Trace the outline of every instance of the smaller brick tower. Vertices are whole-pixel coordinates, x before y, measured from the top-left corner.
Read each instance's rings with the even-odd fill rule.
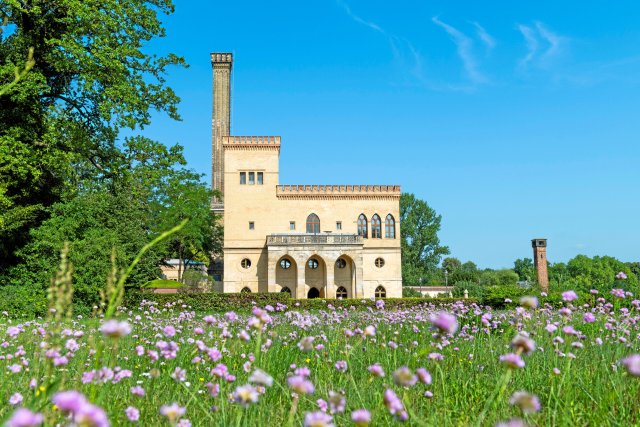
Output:
[[[537,238],[532,240],[533,253],[534,263],[537,273],[537,279],[540,286],[542,292],[548,292],[548,286],[549,282],[548,278],[547,261],[546,251],[547,243],[546,239]]]

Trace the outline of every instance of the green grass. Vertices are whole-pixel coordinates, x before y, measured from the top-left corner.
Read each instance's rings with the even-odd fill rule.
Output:
[[[69,337],[58,334],[57,326],[38,321],[30,324],[2,350],[2,354],[15,353],[22,344],[29,367],[16,374],[9,373],[7,367],[20,359],[0,361],[3,377],[0,387],[0,398],[5,403],[16,390],[24,395],[24,406],[45,413],[47,425],[62,421],[61,414],[52,408],[50,397],[57,390],[79,389],[93,402],[106,410],[112,425],[128,425],[124,410],[130,405],[141,411],[140,425],[171,425],[159,413],[159,406],[176,402],[187,409],[185,417],[197,426],[274,426],[301,425],[306,412],[318,411],[317,399],[327,400],[329,391],[344,392],[348,411],[334,416],[335,426],[351,425],[350,412],[363,407],[371,411],[374,426],[399,424],[384,406],[383,393],[388,388],[396,392],[410,414],[405,425],[452,426],[476,425],[483,411],[487,414],[481,425],[494,426],[497,422],[520,416],[528,425],[561,425],[626,426],[639,424],[640,378],[631,377],[618,362],[624,357],[638,351],[636,313],[598,313],[596,323],[584,324],[580,309],[568,320],[551,310],[536,310],[529,319],[510,311],[493,312],[493,318],[498,324],[485,330],[481,322],[483,310],[461,309],[457,314],[462,330],[445,340],[434,336],[428,318],[431,308],[424,306],[401,311],[343,309],[307,312],[271,313],[274,322],[262,332],[247,327],[247,316],[231,324],[218,315],[213,326],[202,321],[204,313],[192,314],[177,307],[160,311],[137,307],[127,317],[132,326],[131,334],[118,340],[102,337],[97,319],[73,320],[67,325],[71,331],[83,331],[84,335],[76,339],[80,347],[67,366],[55,367],[45,358],[39,359],[41,340],[66,353],[64,346]],[[236,387],[247,383],[249,375],[243,368],[252,353],[256,358],[249,370],[259,368],[269,373],[276,382],[254,403],[245,408],[228,400]],[[508,345],[519,329],[529,331],[539,349],[524,358],[526,367],[511,371],[498,361],[499,356],[512,351]],[[296,408],[286,381],[292,365],[309,367],[315,390],[313,395],[301,396]],[[83,371],[106,366],[132,370],[132,376],[117,383],[82,384]],[[419,383],[406,389],[393,383],[392,372],[402,366],[427,368],[433,377],[432,385]],[[511,393],[522,389],[538,396],[542,405],[541,412],[523,416],[519,409],[509,404]],[[180,347],[175,358],[153,361],[147,356],[136,356],[136,345],[155,351],[158,340],[173,341]],[[234,383],[218,380],[210,372],[217,363],[225,363],[236,379]],[[217,362],[209,360],[206,351],[200,352],[195,340],[200,340],[208,347],[223,350],[223,358]],[[297,345],[304,336],[315,336],[314,345],[322,344],[324,348],[303,353]],[[346,336],[345,330],[363,329],[369,325],[377,326],[376,337]],[[379,362],[387,373],[384,378],[373,377],[366,368]],[[211,397],[204,385],[210,381],[221,385],[219,397]],[[54,333],[50,339],[35,337],[31,331],[40,326]],[[581,331],[582,339],[561,332],[562,326],[568,324]],[[177,367],[187,370],[186,382],[175,381],[171,376]],[[146,390],[146,396],[141,398],[131,395],[130,388],[139,383]],[[170,325],[179,330],[175,337],[163,337],[163,328]],[[32,378],[45,387],[44,391],[31,391],[27,385]],[[6,419],[13,410],[6,404],[0,406],[0,420]],[[560,329],[552,334],[544,329],[548,322],[559,322]],[[251,332],[251,339],[247,343],[236,336],[243,328]],[[340,373],[333,367],[338,360],[347,361],[348,370]],[[443,361],[429,360],[430,352],[444,355]],[[564,337],[564,344],[553,344],[556,336]],[[269,349],[258,350],[268,340],[272,341]],[[581,342],[584,348],[572,348],[572,342]],[[0,322],[0,334],[10,325]],[[231,336],[227,338],[220,336],[225,328]],[[432,391],[433,398],[424,397],[425,391]],[[618,336],[627,336],[627,343],[620,342]],[[197,355],[203,358],[199,363],[192,363]],[[595,342],[597,336],[604,341],[601,346]],[[197,334],[194,328],[203,328],[203,334]],[[561,369],[559,375],[553,374],[553,368]],[[563,356],[572,352],[576,358]]]

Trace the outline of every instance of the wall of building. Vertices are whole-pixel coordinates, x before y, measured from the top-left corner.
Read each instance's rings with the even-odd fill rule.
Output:
[[[335,262],[346,248],[321,246],[293,249],[281,253],[280,257],[289,254],[296,265],[297,276],[284,277],[282,270],[279,277],[284,279],[298,297],[304,297],[312,285],[321,288],[326,297],[334,297],[339,282],[352,285],[348,288],[349,297],[372,297],[378,286],[384,286],[388,297],[401,297],[401,270],[399,204],[399,191],[370,187],[347,190],[328,188],[301,192],[279,189],[279,140],[273,144],[238,144],[239,137],[230,137],[225,145],[224,256],[224,292],[238,292],[247,287],[253,292],[276,292],[284,286],[276,281],[278,274],[278,259],[269,260],[269,253],[266,246],[266,236],[273,234],[306,233],[307,217],[314,212],[320,219],[320,234],[357,234],[357,219],[362,213],[367,217],[369,238],[363,240],[357,254],[353,271],[360,272],[350,283],[343,271],[335,272]],[[371,239],[371,219],[375,213],[380,217],[382,238]],[[395,238],[385,238],[385,219],[390,213],[395,221]],[[313,255],[322,261],[322,271],[309,271],[306,263]],[[249,184],[248,172],[263,173],[263,184]],[[248,173],[246,184],[240,184],[240,172]],[[251,267],[243,268],[241,264],[244,258],[251,260]],[[374,264],[377,258],[384,258],[384,267],[378,267]],[[289,225],[292,221],[296,224],[293,231]],[[269,283],[270,268],[273,283]],[[341,222],[341,229],[337,229],[337,222]]]

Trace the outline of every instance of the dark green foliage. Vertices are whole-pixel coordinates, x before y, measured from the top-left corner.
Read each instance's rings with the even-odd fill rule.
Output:
[[[418,298],[422,297],[421,293],[418,291],[412,288],[404,286],[402,290],[402,294],[403,298],[411,297]]]
[[[485,288],[476,282],[466,281],[458,281],[454,283],[453,297],[463,297],[466,289],[470,298],[476,298],[482,300],[484,296],[484,292]]]
[[[121,175],[121,147],[118,143],[120,129],[138,130],[149,124],[152,111],[163,112],[178,120],[177,105],[179,99],[164,82],[167,66],[185,64],[182,59],[172,54],[163,57],[147,54],[144,49],[152,40],[165,36],[160,15],[173,13],[171,0],[31,0],[26,1],[2,1],[0,11],[0,86],[4,92],[0,97],[0,274],[20,261],[16,252],[30,240],[30,230],[38,226],[52,214],[48,207],[73,197],[89,181],[113,180]],[[33,67],[13,86],[16,68],[23,69],[31,49],[33,53]]]
[[[24,261],[12,270],[9,276],[10,284],[16,287],[23,286],[44,296],[50,280],[56,270],[60,253],[65,241],[70,241],[69,259],[75,269],[73,276],[74,296],[77,311],[87,314],[99,301],[99,291],[105,287],[108,276],[112,268],[111,255],[115,249],[116,265],[120,270],[128,265],[143,246],[148,242],[149,236],[144,209],[140,208],[141,201],[123,194],[114,195],[108,192],[98,191],[79,196],[66,203],[58,203],[53,206],[51,218],[32,231],[30,243],[18,253]],[[152,249],[143,258],[131,275],[128,283],[143,283],[159,276],[157,249]]]
[[[517,304],[522,296],[531,295],[536,291],[532,289],[527,289],[512,285],[510,286],[491,286],[484,288],[482,300],[483,304],[485,304],[495,308],[502,308],[508,306]],[[511,299],[511,303],[506,301]]]
[[[485,287],[494,286],[515,286],[518,280],[518,276],[513,270],[507,269],[503,269],[501,270],[487,270],[483,271],[480,275],[479,281],[481,285]]]
[[[424,201],[416,198],[413,194],[403,193],[400,200],[400,214],[402,257],[402,266],[403,284],[415,286],[420,284],[420,279],[427,280],[436,270],[442,256],[449,253],[448,247],[441,246],[437,234],[440,229],[441,217]]]

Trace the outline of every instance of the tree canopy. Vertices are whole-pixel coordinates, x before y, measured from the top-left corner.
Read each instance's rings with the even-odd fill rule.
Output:
[[[0,99],[0,271],[17,262],[16,251],[27,243],[30,229],[39,225],[50,215],[49,207],[74,194],[80,182],[88,177],[97,179],[118,176],[121,157],[118,139],[121,129],[138,130],[149,124],[153,111],[165,112],[171,118],[178,119],[177,106],[179,99],[170,87],[164,85],[167,66],[184,64],[183,59],[173,54],[160,57],[146,53],[143,48],[150,40],[165,36],[159,15],[173,13],[171,0],[0,0],[0,85],[3,89]],[[16,77],[16,69],[29,71]]]
[[[408,285],[416,285],[420,283],[420,279],[426,279],[436,271],[442,256],[449,254],[449,248],[441,245],[437,234],[441,225],[441,217],[424,201],[416,198],[413,194],[403,193],[400,200],[400,215],[402,258],[402,268],[403,284]]]

